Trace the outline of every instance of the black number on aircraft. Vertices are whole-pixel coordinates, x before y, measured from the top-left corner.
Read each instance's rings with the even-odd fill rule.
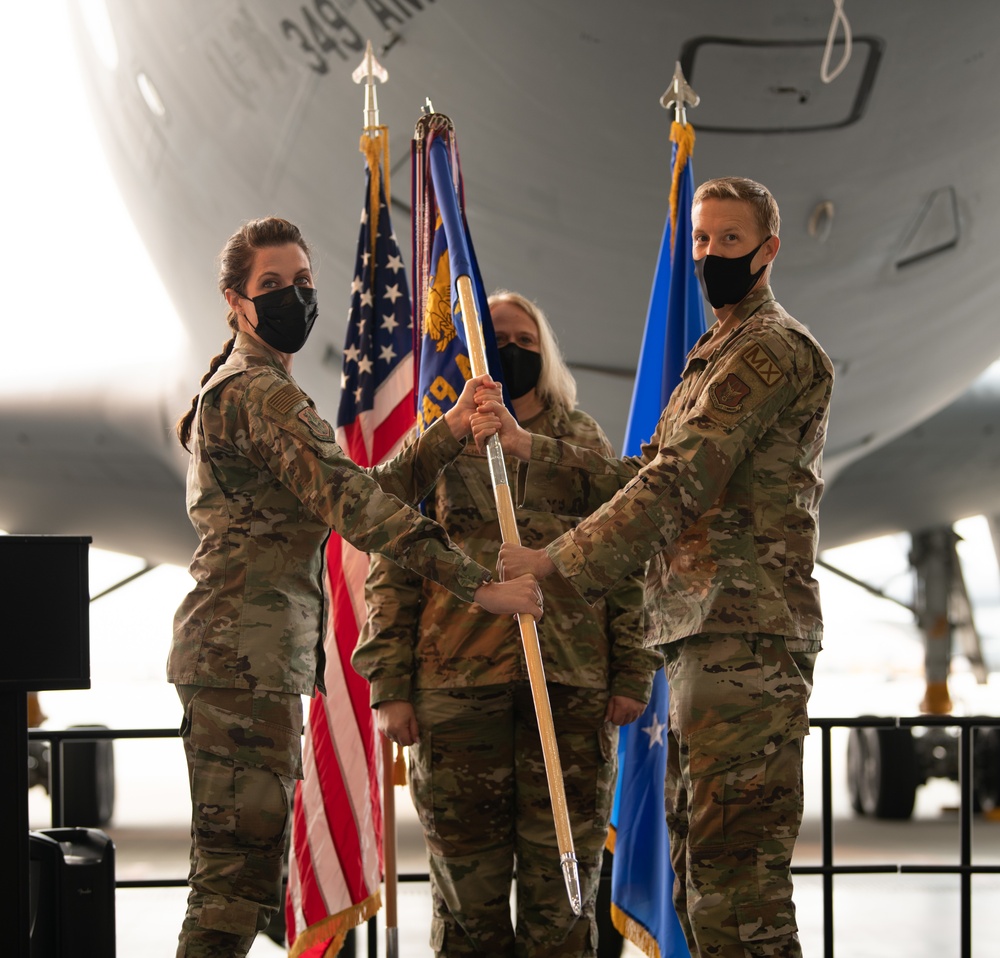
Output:
[[[303,4],[300,8],[301,20],[287,18],[281,21],[281,28],[285,38],[296,43],[305,55],[306,62],[312,70],[321,75],[329,72],[328,53],[334,52],[343,60],[349,60],[348,51],[360,52],[365,48],[361,34],[332,0],[312,0],[312,4]],[[434,0],[366,0],[364,4],[385,30],[393,30],[395,24],[402,24]]]
[[[286,19],[280,24],[286,39],[297,41],[299,46],[307,55],[307,62],[311,69],[320,74],[326,74],[329,69],[326,53],[334,51],[345,61],[349,58],[346,50],[358,52],[364,49],[364,42],[360,34],[339,10],[331,0],[313,0],[313,11],[305,4],[300,8],[305,27],[291,19]]]

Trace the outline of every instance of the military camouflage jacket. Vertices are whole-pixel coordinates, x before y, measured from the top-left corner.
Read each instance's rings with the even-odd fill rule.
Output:
[[[833,379],[832,364],[810,333],[775,302],[768,286],[753,292],[738,308],[741,323],[722,339],[708,331],[689,354],[682,381],[672,395],[652,437],[639,456],[615,461],[540,436],[533,439],[531,463],[522,466],[528,507],[572,513],[598,510],[546,548],[559,571],[589,602],[598,600],[623,577],[648,560],[645,594],[647,643],[665,643],[703,632],[755,631],[819,641],[822,625],[817,584],[812,576],[818,536],[818,505],[822,490],[821,465]]]
[[[489,615],[476,605],[465,606],[437,585],[415,577],[386,560],[374,558],[367,586],[369,616],[352,659],[355,669],[372,683],[371,704],[394,699],[409,700],[412,689],[501,684],[528,679],[518,626],[513,617]],[[627,577],[607,593],[606,599],[591,608],[567,583],[554,576],[544,582],[544,616],[537,626],[547,680],[575,687],[600,689],[647,701],[654,671],[663,664],[659,654],[642,648],[641,583],[637,576]],[[501,536],[486,458],[471,445],[444,471],[427,503],[427,513],[437,519],[461,547],[491,569],[495,567]],[[560,408],[544,412],[526,425],[535,431],[611,455],[613,451],[599,426],[583,412],[568,413]],[[516,518],[523,544],[540,548],[572,526],[578,517],[546,511],[519,511]]]
[[[322,630],[322,547],[331,527],[360,550],[382,552],[420,573],[441,580],[461,598],[470,602],[486,571],[457,548],[440,527],[399,500],[418,501],[432,486],[441,470],[462,448],[444,423],[428,431],[417,445],[385,464],[366,470],[352,462],[335,442],[333,429],[269,351],[241,333],[229,358],[204,387],[199,398],[187,484],[187,507],[201,541],[189,569],[196,583],[175,615],[173,644],[168,663],[169,682],[313,694]]]

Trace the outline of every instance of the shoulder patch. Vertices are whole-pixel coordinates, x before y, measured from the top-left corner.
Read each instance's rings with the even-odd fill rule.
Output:
[[[736,413],[740,411],[743,402],[751,392],[751,388],[736,375],[731,372],[725,379],[712,384],[708,390],[711,400],[716,407],[727,413]]]
[[[278,414],[285,415],[298,403],[308,399],[305,393],[294,383],[287,383],[267,398],[267,406]]]
[[[756,342],[752,342],[748,348],[740,356],[768,387],[775,386],[783,377],[783,373],[777,362],[764,346]]]
[[[322,441],[335,441],[335,433],[333,427],[317,413],[315,409],[311,406],[307,406],[298,413],[298,417],[309,429],[312,434],[318,439]]]

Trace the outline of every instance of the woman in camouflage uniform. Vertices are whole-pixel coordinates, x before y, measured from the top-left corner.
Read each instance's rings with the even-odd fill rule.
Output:
[[[428,846],[434,911],[430,943],[438,955],[549,956],[594,955],[596,946],[594,907],[617,770],[617,726],[634,720],[644,710],[660,655],[642,648],[641,583],[633,577],[593,608],[554,577],[545,595],[546,613],[539,634],[579,865],[584,907],[582,918],[573,917],[566,897],[538,733],[518,627],[514,620],[483,615],[440,588],[379,557],[373,562],[368,584],[369,618],[351,662],[370,681],[380,729],[400,745],[409,745],[412,793]],[[518,418],[528,429],[611,455],[611,446],[596,421],[575,407],[576,385],[562,359],[545,316],[536,305],[518,294],[502,291],[489,300],[507,387]],[[471,444],[443,473],[425,507],[462,547],[488,564],[495,561],[502,539],[485,458]],[[575,518],[543,508],[516,513],[522,541],[540,548],[574,525]],[[509,902],[516,869],[517,924],[512,929]]]
[[[274,217],[247,223],[227,243],[220,260],[220,287],[230,308],[228,322],[233,334],[203,380],[202,389],[176,430],[183,446],[193,445],[187,488],[188,512],[201,540],[190,569],[196,584],[178,609],[167,673],[185,706],[183,737],[189,766],[193,811],[190,892],[177,955],[198,958],[243,956],[280,902],[282,860],[293,783],[301,774],[302,694],[313,695],[321,658],[321,548],[331,527],[361,550],[382,552],[419,573],[437,578],[463,602],[477,601],[495,612],[540,614],[540,596],[531,578],[500,584],[449,540],[443,529],[403,503],[422,498],[444,466],[461,451],[471,409],[471,392],[457,404],[455,415],[398,458],[368,471],[352,463],[336,443],[333,430],[290,376],[292,354],[303,345],[317,314],[309,251],[294,225]]]

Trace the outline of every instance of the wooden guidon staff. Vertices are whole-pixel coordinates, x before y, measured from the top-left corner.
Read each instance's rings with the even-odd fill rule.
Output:
[[[519,614],[518,618],[542,748],[560,858],[570,905],[576,916],[582,913],[578,866],[568,814],[562,773],[535,619],[531,615]],[[480,317],[471,276],[470,258],[447,149],[440,139],[431,143],[429,159],[435,195],[447,238],[453,279],[462,312],[473,377],[485,375],[488,370]],[[488,460],[503,543],[521,544],[499,436],[493,435],[487,443]]]

